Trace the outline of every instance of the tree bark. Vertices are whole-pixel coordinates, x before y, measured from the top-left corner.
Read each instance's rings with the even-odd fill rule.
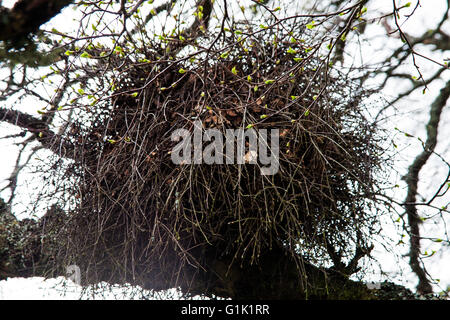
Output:
[[[186,281],[180,287],[183,292],[193,296],[197,294],[235,299],[268,300],[294,300],[315,299],[320,300],[337,299],[346,300],[415,299],[419,298],[406,288],[387,282],[380,284],[380,290],[369,289],[365,283],[349,280],[347,276],[333,270],[318,268],[306,262],[301,268],[301,272],[291,256],[286,254],[282,248],[274,248],[261,257],[258,264],[241,266],[230,263],[231,257],[216,259],[207,262],[207,270],[202,272],[192,269],[196,276],[194,281]],[[0,280],[12,277],[31,277],[35,276],[48,277],[65,276],[65,269],[57,258],[61,244],[56,240],[64,221],[64,213],[56,207],[52,207],[42,218],[37,221],[29,219],[19,221],[12,215],[4,201],[0,197]],[[135,283],[146,289],[152,289],[152,281],[147,284]],[[103,280],[113,284],[109,278]],[[166,289],[171,288],[169,282]]]
[[[238,300],[243,299],[289,300],[299,300],[312,299],[316,300],[339,299],[377,299],[364,283],[349,280],[348,276],[331,269],[319,268],[305,261],[299,266],[283,248],[277,247],[267,252],[259,259],[257,264],[241,266],[230,262],[231,258],[212,261],[208,264],[208,270],[203,277],[208,278],[204,283],[208,284],[196,293],[206,292],[218,296],[227,297]]]
[[[52,277],[64,274],[62,269],[54,268],[58,265],[56,260],[57,258],[58,245],[55,240],[62,220],[62,213],[58,208],[53,207],[38,221],[30,219],[17,220],[3,200],[0,197],[0,281],[10,277],[30,277],[35,276],[48,277]]]

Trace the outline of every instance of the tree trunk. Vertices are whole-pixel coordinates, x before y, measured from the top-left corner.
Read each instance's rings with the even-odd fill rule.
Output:
[[[240,300],[241,299],[293,300],[316,299],[377,299],[372,291],[363,283],[350,280],[346,276],[332,270],[318,268],[306,262],[299,266],[282,248],[275,248],[260,257],[257,264],[241,266],[235,263],[231,263],[231,257],[207,262],[208,271],[197,275],[195,283],[180,289],[196,294],[212,295]]]
[[[182,282],[180,286],[182,291],[191,295],[201,294],[208,296],[215,296],[239,300],[244,299],[287,299],[291,300],[304,299],[380,299],[363,283],[350,280],[345,276],[334,271],[326,269],[320,269],[308,263],[299,266],[282,248],[274,248],[260,257],[258,264],[241,266],[231,262],[231,257],[206,260],[207,272],[192,268],[186,274],[195,280]],[[0,198],[0,281],[9,277],[30,277],[34,276],[51,277],[65,275],[65,271],[58,259],[59,243],[55,241],[57,232],[61,232],[61,223],[63,216],[60,209],[52,208],[38,221],[27,219],[19,221],[10,213],[4,202]],[[135,283],[142,286],[146,289],[152,289],[152,281],[147,284]],[[167,283],[168,288],[172,287]]]

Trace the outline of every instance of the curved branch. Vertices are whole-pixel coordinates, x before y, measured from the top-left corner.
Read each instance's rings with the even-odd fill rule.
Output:
[[[440,93],[431,106],[429,122],[426,127],[427,131],[427,139],[425,143],[423,152],[417,156],[409,168],[408,173],[405,178],[408,190],[405,202],[406,213],[408,218],[408,223],[410,227],[410,266],[419,279],[417,290],[422,293],[432,293],[432,288],[430,282],[427,277],[425,269],[421,267],[419,262],[420,248],[420,230],[419,226],[421,222],[415,203],[417,194],[419,173],[435,149],[437,143],[438,127],[442,111],[446,104],[446,102],[450,96],[450,81],[447,81],[446,86],[441,89]]]

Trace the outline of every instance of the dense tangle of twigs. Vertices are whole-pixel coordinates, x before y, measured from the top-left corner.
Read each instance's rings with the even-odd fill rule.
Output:
[[[78,203],[69,220],[71,234],[66,244],[65,258],[85,269],[87,281],[130,282],[154,289],[196,286],[195,280],[217,260],[226,259],[227,263],[242,266],[258,263],[258,258],[276,246],[283,246],[298,264],[300,273],[304,259],[341,270],[368,252],[370,234],[375,231],[378,217],[375,195],[378,183],[374,177],[382,159],[377,131],[364,116],[364,91],[348,77],[330,68],[327,59],[321,59],[316,48],[302,39],[303,33],[289,32],[283,28],[255,32],[248,25],[246,31],[239,37],[225,32],[221,37],[205,34],[198,40],[176,37],[161,43],[148,43],[140,50],[124,54],[119,50],[96,62],[95,68],[106,71],[90,75],[104,92],[104,98],[81,110],[66,135],[74,146],[70,156],[74,160],[63,177],[74,182],[72,192]],[[170,153],[175,144],[170,138],[173,131],[182,128],[192,131],[194,120],[201,120],[204,129],[280,129],[280,169],[276,175],[261,175],[259,164],[172,164]],[[101,50],[93,48],[89,53],[96,57]],[[348,273],[357,271],[354,263]]]

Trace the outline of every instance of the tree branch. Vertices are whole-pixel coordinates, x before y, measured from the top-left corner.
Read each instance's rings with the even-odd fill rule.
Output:
[[[11,42],[16,47],[21,47],[29,34],[36,32],[40,26],[48,21],[58,14],[63,8],[73,2],[73,0],[19,0],[11,10],[0,6],[0,40]]]
[[[426,127],[427,131],[427,139],[425,143],[423,152],[417,156],[412,164],[408,169],[408,173],[405,178],[408,190],[405,202],[406,213],[408,218],[408,223],[410,227],[410,266],[419,279],[419,283],[416,289],[421,293],[432,293],[432,288],[430,282],[427,277],[424,268],[420,266],[419,260],[420,250],[420,230],[419,226],[421,222],[415,203],[417,194],[419,173],[426,163],[430,156],[433,152],[437,143],[438,127],[442,111],[446,104],[446,102],[450,96],[450,81],[447,81],[446,86],[441,89],[440,93],[431,106],[429,122]]]
[[[72,153],[68,151],[73,151],[73,145],[62,137],[51,130],[45,120],[40,119],[28,114],[15,110],[8,109],[0,107],[0,121],[8,123],[26,130],[35,135],[35,139],[41,143],[44,147],[61,156],[71,158]]]

